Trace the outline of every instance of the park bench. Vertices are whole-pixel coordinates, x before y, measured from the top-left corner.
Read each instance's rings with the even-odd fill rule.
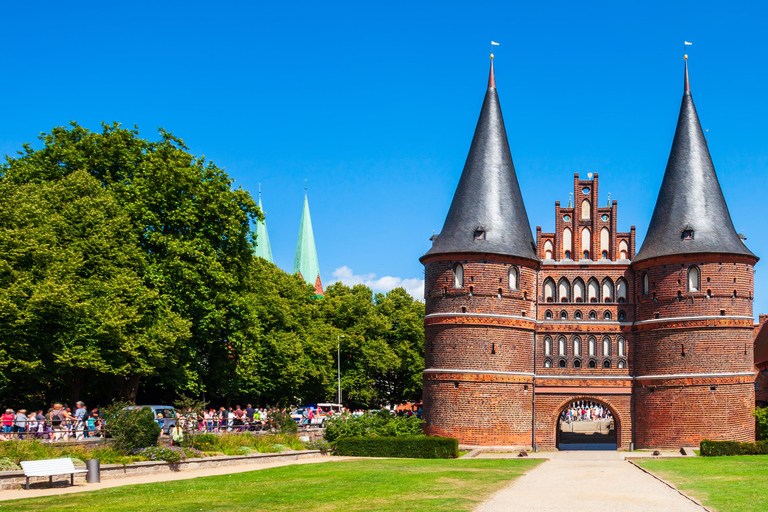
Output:
[[[41,477],[48,476],[52,485],[52,477],[56,475],[61,475],[70,474],[71,478],[71,485],[74,485],[74,473],[86,473],[87,469],[75,469],[72,459],[68,458],[60,458],[58,459],[53,459],[30,461],[21,461],[21,465],[25,475],[26,481],[26,489],[29,490],[29,477]]]

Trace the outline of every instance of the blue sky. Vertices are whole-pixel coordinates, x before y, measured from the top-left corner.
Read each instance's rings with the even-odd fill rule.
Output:
[[[748,246],[759,256],[768,256],[763,200],[768,182],[768,106],[764,3],[684,2],[440,2],[430,3],[229,3],[6,3],[3,7],[4,28],[0,34],[5,72],[0,83],[0,154],[13,154],[23,142],[35,142],[38,133],[74,120],[93,130],[103,121],[138,125],[144,136],[154,138],[159,125],[184,139],[193,153],[211,158],[254,195],[261,183],[275,263],[291,271],[306,179],[323,280],[366,281],[381,290],[402,282],[415,290],[424,271],[417,259],[428,249],[431,232],[440,230],[465,160],[485,90],[491,39],[502,44],[494,48],[497,84],[513,156],[532,227],[553,230],[555,201],[567,202],[573,173],[599,172],[602,203],[610,195],[619,202],[619,230],[636,224],[639,242],[644,237],[667,160],[682,95],[683,40],[695,43],[689,48],[691,87],[702,124],[709,132],[710,149],[736,228],[748,237]],[[768,270],[757,264],[755,313],[768,312]]]

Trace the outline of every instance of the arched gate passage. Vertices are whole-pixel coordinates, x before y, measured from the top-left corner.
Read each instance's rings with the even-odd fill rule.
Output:
[[[602,400],[587,396],[570,399],[559,408],[555,423],[556,446],[558,450],[617,450],[620,428],[619,416],[613,407]]]

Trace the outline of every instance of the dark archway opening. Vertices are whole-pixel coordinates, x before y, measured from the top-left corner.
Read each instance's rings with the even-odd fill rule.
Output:
[[[619,422],[614,411],[608,405],[601,401],[589,398],[579,398],[569,402],[559,411],[556,423],[556,446],[560,451],[573,450],[605,450],[614,451],[618,449],[617,443],[619,427]]]

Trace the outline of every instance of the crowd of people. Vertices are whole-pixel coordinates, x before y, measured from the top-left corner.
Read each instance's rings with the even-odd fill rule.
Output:
[[[597,403],[589,401],[578,401],[573,403],[562,412],[560,419],[568,423],[579,421],[587,421],[612,420],[612,414],[608,409]]]
[[[268,430],[274,429],[273,420],[273,412],[279,412],[290,415],[290,409],[277,409],[255,408],[249,403],[244,410],[239,404],[234,408],[208,409],[198,414],[190,409],[186,411],[175,411],[174,423],[178,425],[184,430],[214,432],[234,432]],[[166,428],[169,419],[158,412],[156,421],[162,428]]]
[[[103,423],[99,409],[95,408],[88,410],[83,402],[78,401],[74,410],[64,404],[56,403],[46,412],[41,409],[33,411],[6,409],[0,418],[2,429],[0,433],[0,441],[31,438],[38,439],[45,439],[53,441],[67,440],[71,437],[80,440],[98,435]]]

